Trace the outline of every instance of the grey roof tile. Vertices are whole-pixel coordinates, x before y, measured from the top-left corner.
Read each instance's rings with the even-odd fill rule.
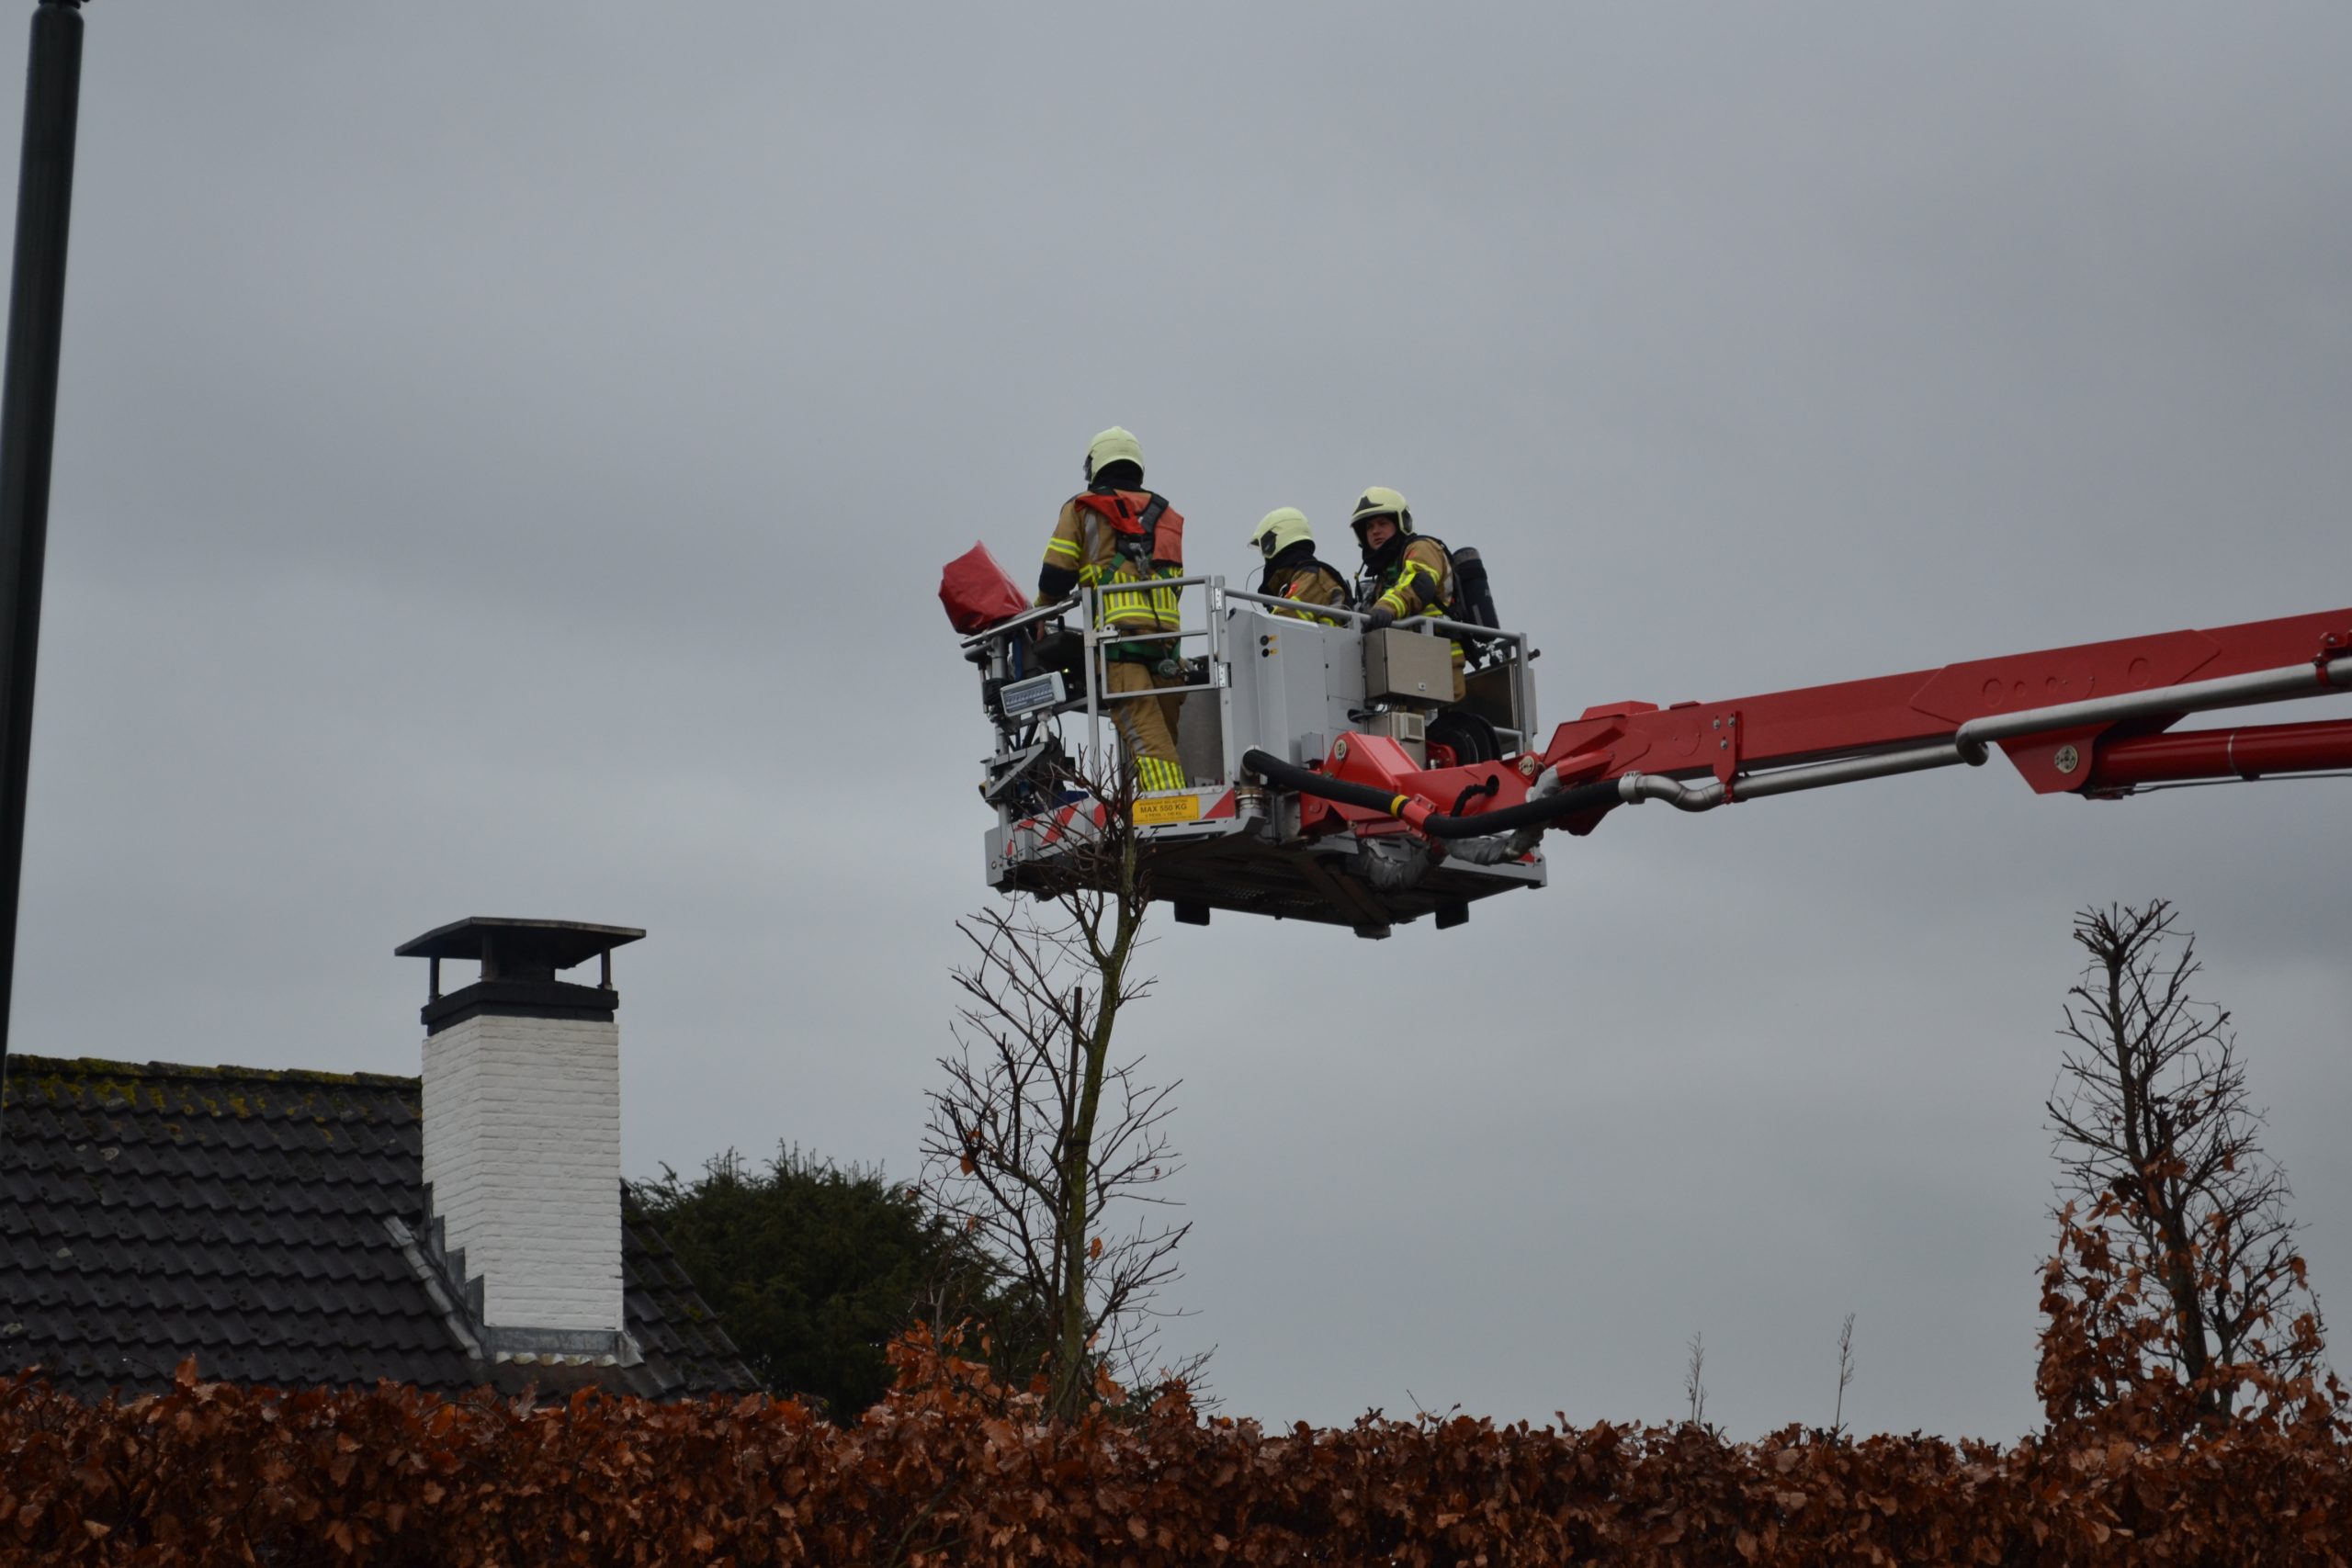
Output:
[[[472,1363],[382,1221],[422,1222],[420,1084],[413,1078],[16,1056],[9,1062],[0,1183],[0,1371],[38,1363],[57,1386],[88,1398],[161,1388],[191,1353],[204,1376],[277,1384],[370,1383],[382,1377],[450,1393],[489,1381],[503,1389],[553,1382],[547,1371]],[[645,1365],[595,1374],[611,1386],[652,1396],[750,1390],[757,1386],[705,1303],[624,1187],[624,1267],[627,1325],[646,1354]]]

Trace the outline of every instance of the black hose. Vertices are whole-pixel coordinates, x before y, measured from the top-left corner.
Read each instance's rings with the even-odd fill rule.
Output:
[[[1568,788],[1545,798],[1498,810],[1465,816],[1432,813],[1420,829],[1438,839],[1464,839],[1490,836],[1623,802],[1616,780]],[[1244,753],[1241,766],[1280,786],[1396,816],[1396,795],[1312,772],[1254,749]]]
[[[1391,815],[1397,796],[1374,788],[1333,778],[1289,763],[1254,748],[1245,752],[1241,761],[1245,770],[1258,773],[1276,784]]]
[[[1499,774],[1489,774],[1483,782],[1466,786],[1459,793],[1450,811],[1459,817],[1471,800],[1497,795],[1499,791]]]

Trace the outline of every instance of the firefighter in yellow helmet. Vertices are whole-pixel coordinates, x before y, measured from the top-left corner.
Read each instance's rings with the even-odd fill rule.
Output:
[[[1374,485],[1363,491],[1351,518],[1363,563],[1357,579],[1358,607],[1369,613],[1369,629],[1383,628],[1396,620],[1422,614],[1456,620],[1454,569],[1443,541],[1417,530],[1408,501],[1396,490]],[[1454,701],[1464,698],[1465,651],[1458,640],[1451,643]]]
[[[1250,537],[1266,563],[1256,591],[1264,595],[1297,601],[1303,604],[1348,606],[1347,579],[1336,569],[1317,557],[1309,521],[1297,508],[1283,507],[1267,513]],[[1340,625],[1338,617],[1315,615],[1302,610],[1276,612],[1331,625]]]
[[[1181,628],[1177,589],[1145,585],[1183,575],[1182,517],[1160,496],[1143,488],[1143,457],[1138,442],[1125,428],[1114,426],[1093,437],[1082,466],[1088,488],[1064,503],[1045,552],[1036,603],[1058,602],[1079,586],[1100,588],[1100,630],[1131,634],[1135,639],[1103,643],[1105,704],[1116,724],[1142,791],[1183,789],[1190,784],[1178,755],[1176,729],[1182,697],[1151,694],[1185,683],[1180,643],[1169,636]]]

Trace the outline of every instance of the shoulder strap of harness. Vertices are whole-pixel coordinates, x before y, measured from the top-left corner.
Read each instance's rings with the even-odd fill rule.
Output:
[[[1138,518],[1137,526],[1147,553],[1150,552],[1155,542],[1157,524],[1169,508],[1166,499],[1156,492],[1150,492],[1150,499]]]
[[[1287,588],[1295,590],[1319,572],[1328,575],[1338,587],[1343,601],[1349,597],[1349,577],[1318,557],[1310,555],[1290,569]],[[1289,597],[1295,597],[1295,593],[1285,593]]]

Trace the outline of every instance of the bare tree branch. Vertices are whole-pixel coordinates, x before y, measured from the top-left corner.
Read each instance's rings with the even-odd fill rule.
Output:
[[[961,996],[942,1087],[933,1091],[922,1148],[924,1192],[1005,1263],[1005,1286],[1032,1311],[1031,1337],[1044,1348],[1049,1407],[1068,1416],[1099,1395],[1104,1375],[1133,1388],[1199,1378],[1206,1352],[1169,1369],[1155,1362],[1160,1292],[1179,1276],[1175,1253],[1191,1227],[1167,1216],[1175,1201],[1157,1190],[1182,1168],[1166,1130],[1179,1083],[1149,1084],[1140,1077],[1141,1058],[1115,1062],[1111,1055],[1121,1010],[1148,997],[1153,982],[1137,963],[1149,895],[1132,821],[1132,773],[1094,780],[1073,769],[1061,782],[1101,808],[1073,814],[1061,863],[1067,879],[1029,902],[1017,897],[958,923],[968,947],[955,977]]]

